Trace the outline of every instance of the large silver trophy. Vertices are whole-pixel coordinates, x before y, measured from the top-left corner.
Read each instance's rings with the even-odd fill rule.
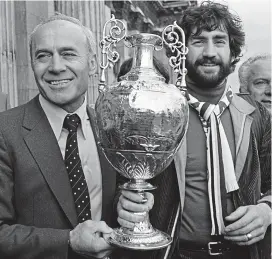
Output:
[[[126,30],[123,23],[113,17],[104,25],[103,38],[100,44],[102,50],[101,77],[99,88],[100,93],[95,106],[97,125],[96,131],[99,138],[100,145],[106,157],[115,170],[130,181],[119,187],[123,189],[137,192],[144,198],[144,192],[152,190],[156,188],[146,181],[156,176],[169,166],[186,133],[188,122],[188,106],[185,96],[185,57],[187,53],[183,30],[175,24],[165,28],[162,37],[145,33],[126,36]],[[149,250],[162,248],[168,246],[172,241],[171,236],[152,227],[150,223],[148,213],[137,213],[145,216],[145,221],[135,224],[134,229],[121,228],[115,229],[108,241],[114,245],[125,248],[139,250]],[[121,81],[109,86],[105,86],[105,69],[110,65],[114,65],[120,56],[115,49],[117,42],[123,40],[134,49],[133,64],[131,70],[121,78]],[[167,84],[162,76],[153,66],[153,51],[163,48],[163,41],[171,51],[170,64],[178,74],[177,85]]]

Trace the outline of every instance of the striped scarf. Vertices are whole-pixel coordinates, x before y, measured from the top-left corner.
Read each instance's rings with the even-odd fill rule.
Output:
[[[226,87],[225,91],[220,100],[216,105],[205,102],[201,102],[194,97],[188,94],[188,102],[190,106],[197,110],[206,136],[207,154],[208,190],[209,201],[212,226],[211,235],[221,235],[225,227],[224,222],[224,216],[223,209],[226,209],[226,198],[223,194],[239,189],[238,184],[236,179],[234,165],[231,152],[223,126],[220,117],[224,111],[229,105],[233,97],[233,93],[231,87]]]

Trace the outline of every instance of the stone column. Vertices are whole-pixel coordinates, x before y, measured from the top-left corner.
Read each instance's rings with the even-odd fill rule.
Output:
[[[25,103],[31,99],[39,92],[35,82],[34,76],[31,67],[30,55],[29,50],[29,37],[34,28],[43,20],[47,19],[51,15],[54,13],[54,2],[50,0],[48,1],[14,1],[15,22],[14,27],[15,25],[16,52],[17,77],[18,101],[18,105]]]
[[[16,66],[16,49],[15,30],[15,26],[14,1],[0,1],[0,92],[8,94],[9,102],[11,107],[17,106],[18,102],[17,79]]]

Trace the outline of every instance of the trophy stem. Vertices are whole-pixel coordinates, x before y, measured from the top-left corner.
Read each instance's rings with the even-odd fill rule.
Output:
[[[154,228],[152,226],[149,219],[149,212],[134,212],[135,215],[141,215],[145,218],[143,221],[136,223],[132,229],[121,227],[118,229],[114,229],[112,234],[108,241],[113,245],[124,248],[138,250],[151,250],[160,249],[165,247],[169,245],[172,241],[172,239],[169,235]],[[152,190],[156,188],[142,179],[131,179],[129,182],[119,187],[123,189],[137,192],[142,197],[144,202],[146,200],[144,190]]]
[[[163,248],[168,246],[172,242],[172,238],[167,234],[157,229],[153,228],[149,220],[149,212],[143,212],[141,213],[133,213],[135,214],[144,216],[144,220],[141,222],[135,223],[133,229],[130,229],[122,227],[114,229],[111,235],[108,239],[108,242],[113,245],[119,247],[134,250],[155,250]]]

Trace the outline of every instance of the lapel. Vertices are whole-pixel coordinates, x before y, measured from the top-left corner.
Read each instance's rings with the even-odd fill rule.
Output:
[[[113,184],[115,189],[115,180],[116,182],[115,175],[115,171],[106,158],[99,144],[100,142],[97,134],[95,116],[95,112],[93,108],[87,107],[87,111],[90,121],[92,129],[96,143],[96,147],[98,152],[100,162],[102,178],[102,220],[104,220],[107,215],[107,206],[109,200],[110,202],[112,194],[109,190],[113,190]]]
[[[26,106],[23,122],[23,126],[27,131],[25,135],[24,140],[30,151],[34,159],[38,165],[43,175],[59,204],[73,227],[77,226],[77,215],[74,206],[71,206],[74,202],[66,169],[63,160],[59,146],[45,114],[39,102],[38,95]]]
[[[249,115],[256,109],[252,105],[242,98],[235,94],[234,95],[232,101],[229,107],[230,112],[233,124],[235,140],[236,149],[235,170],[237,181],[240,178],[244,165],[247,156],[250,138],[251,134],[250,134],[253,118]]]

